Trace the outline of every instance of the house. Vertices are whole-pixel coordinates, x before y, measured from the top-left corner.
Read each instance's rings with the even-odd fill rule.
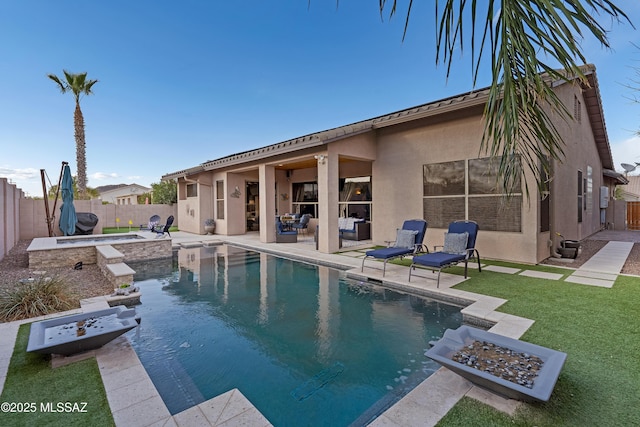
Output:
[[[640,176],[636,175],[632,176],[627,176],[628,184],[624,185],[620,185],[618,192],[619,196],[626,201],[632,202],[636,202],[640,201]]]
[[[104,191],[100,191],[100,197],[104,203],[105,202],[120,205],[125,205],[138,204],[138,200],[137,197],[142,194],[151,192],[151,188],[133,183],[134,184],[121,184],[115,188]]]
[[[204,234],[203,223],[206,218],[216,219],[216,234],[237,235],[259,230],[261,242],[275,242],[275,216],[286,213],[312,213],[311,229],[318,227],[318,250],[329,254],[339,249],[338,217],[358,216],[370,222],[373,242],[393,240],[404,219],[423,218],[430,224],[424,241],[430,246],[441,243],[449,221],[464,219],[478,221],[480,228],[477,246],[484,257],[535,264],[547,258],[559,244],[558,231],[567,239],[581,240],[604,228],[615,214],[609,204],[615,185],[625,180],[614,170],[594,65],[583,67],[589,84],[557,82],[553,88],[575,117],[574,121],[556,120],[555,125],[566,143],[564,162],[554,162],[548,193],[543,197],[515,194],[507,205],[494,185],[495,170],[479,150],[483,129],[483,110],[488,97],[488,89],[479,90],[217,159],[165,175],[162,180],[177,180],[180,230]],[[530,188],[537,188],[531,176],[526,175]]]

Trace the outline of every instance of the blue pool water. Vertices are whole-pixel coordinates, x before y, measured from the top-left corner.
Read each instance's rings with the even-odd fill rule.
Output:
[[[275,426],[334,426],[365,425],[436,370],[438,366],[424,355],[429,341],[440,338],[446,329],[459,327],[463,320],[458,307],[345,279],[341,271],[228,246],[210,248],[181,249],[176,259],[133,268],[139,273],[135,280],[142,293],[142,304],[136,308],[142,319],[141,328],[129,334],[138,355],[172,414],[236,388]]]

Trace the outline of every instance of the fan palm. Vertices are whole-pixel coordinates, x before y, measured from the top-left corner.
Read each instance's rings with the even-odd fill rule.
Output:
[[[92,94],[92,87],[99,80],[87,80],[87,72],[75,74],[63,70],[65,77],[64,81],[54,74],[48,74],[48,77],[56,83],[63,94],[69,92],[73,93],[75,100],[74,123],[74,133],[76,145],[77,179],[77,183],[79,198],[83,199],[87,198],[86,149],[84,118],[80,106],[80,98],[82,94],[88,95]]]
[[[480,150],[498,158],[500,183],[506,195],[518,190],[517,183],[524,182],[527,196],[530,192],[524,176],[527,169],[533,173],[540,191],[544,189],[546,177],[550,176],[550,165],[553,160],[563,160],[564,143],[550,117],[555,114],[566,120],[572,120],[571,114],[552,89],[554,81],[573,81],[577,78],[587,85],[585,74],[580,66],[587,63],[579,43],[585,33],[591,33],[604,47],[609,47],[606,31],[593,16],[607,15],[619,22],[623,20],[630,22],[626,14],[609,0],[435,0],[437,41],[436,62],[444,62],[449,76],[455,49],[463,50],[467,39],[471,49],[473,83],[475,87],[485,48],[489,50],[492,80],[485,112],[485,129]],[[380,13],[391,3],[390,16],[396,13],[397,1],[379,0]],[[408,25],[413,0],[410,0],[405,22],[405,36]],[[470,32],[470,40],[464,37],[463,28]]]

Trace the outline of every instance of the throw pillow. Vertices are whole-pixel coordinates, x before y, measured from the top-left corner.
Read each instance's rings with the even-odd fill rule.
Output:
[[[444,241],[444,246],[442,252],[453,254],[465,255],[467,246],[468,236],[468,232],[460,233],[451,233],[445,232]]]
[[[413,248],[415,245],[415,238],[419,231],[413,230],[407,230],[401,229],[397,231],[396,243],[395,241],[394,247],[401,248]]]

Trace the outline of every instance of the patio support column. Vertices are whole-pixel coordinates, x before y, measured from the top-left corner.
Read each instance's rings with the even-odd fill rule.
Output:
[[[339,191],[339,161],[338,154],[329,150],[326,154],[318,155],[317,175],[318,189],[318,211],[319,217],[318,222],[319,226],[318,247],[319,251],[325,253],[331,253],[336,252],[339,248],[338,213]]]
[[[262,164],[259,167],[259,195],[260,209],[259,213],[260,233],[260,241],[264,243],[276,242],[275,219],[276,212],[275,173],[275,167]]]

